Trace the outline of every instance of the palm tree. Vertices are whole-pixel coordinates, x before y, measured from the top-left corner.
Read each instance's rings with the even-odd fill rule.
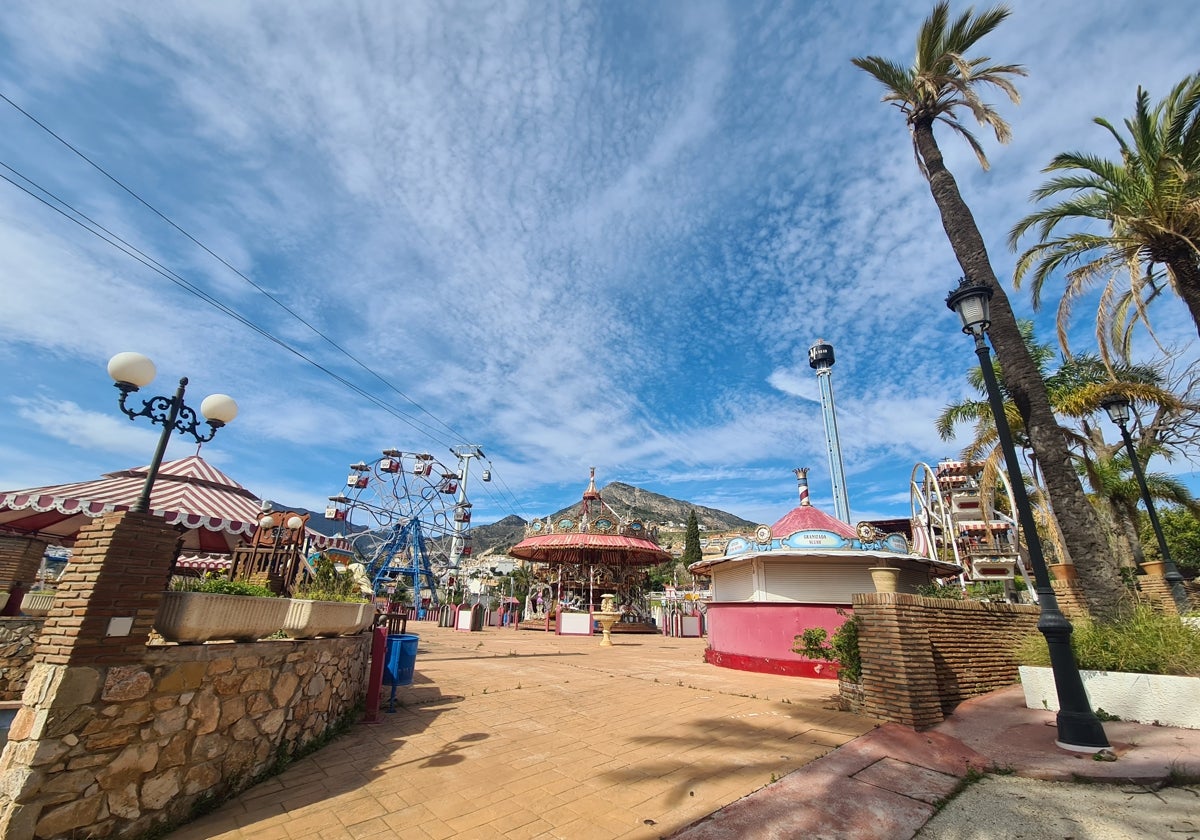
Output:
[[[1108,456],[1091,459],[1084,464],[1089,483],[1093,487],[1098,504],[1107,508],[1106,515],[1111,518],[1124,540],[1114,540],[1115,546],[1122,554],[1126,566],[1135,567],[1145,560],[1140,534],[1142,516],[1138,505],[1143,501],[1139,486],[1133,476],[1128,456],[1123,449]],[[1185,485],[1173,476],[1156,472],[1143,475],[1148,489],[1154,501],[1171,503],[1190,510],[1195,514],[1200,507]],[[1139,460],[1145,464],[1159,447],[1142,440],[1137,447]]]
[[[1181,418],[1190,411],[1163,386],[1165,376],[1156,366],[1124,364],[1110,367],[1095,355],[1064,356],[1057,370],[1048,369],[1055,354],[1050,344],[1035,341],[1032,322],[1023,319],[1019,324],[1031,354],[1045,379],[1046,389],[1056,414],[1074,422],[1062,428],[1075,459],[1077,472],[1086,479],[1097,514],[1110,538],[1110,546],[1122,567],[1140,562],[1136,510],[1140,496],[1121,442],[1109,444],[1093,420],[1105,395],[1118,393],[1127,398],[1154,407],[1159,417],[1151,429],[1144,429],[1142,445],[1169,457],[1174,448],[1159,441],[1156,434],[1168,427],[1167,415]],[[947,405],[937,419],[937,430],[943,441],[955,438],[955,428],[962,423],[974,423],[973,437],[960,455],[965,459],[985,463],[984,486],[994,486],[1001,458],[993,419],[986,399],[967,399]],[[1031,497],[1040,531],[1055,554],[1062,554],[1064,540],[1050,513],[1052,509],[1035,460],[1031,459]],[[1020,416],[1007,393],[1003,371],[997,366],[996,377],[1005,396],[1005,412],[1017,446],[1028,450],[1029,442]],[[1182,484],[1155,473],[1154,497],[1191,504],[1190,495],[1178,496]],[[976,365],[968,374],[969,383],[981,394],[985,393],[982,372]]]
[[[1116,566],[1111,561],[1098,522],[1074,470],[1069,449],[1054,416],[1039,370],[1028,352],[1007,296],[994,275],[982,236],[951,172],[945,164],[933,130],[935,122],[948,127],[968,143],[985,169],[988,164],[981,144],[959,120],[958,109],[968,109],[980,124],[990,127],[1000,143],[1008,141],[1010,129],[996,111],[979,98],[980,87],[996,87],[1016,103],[1020,96],[1009,78],[1026,74],[1020,65],[993,65],[987,57],[968,58],[966,53],[1010,15],[1003,5],[974,14],[973,8],[951,21],[948,2],[938,2],[918,32],[915,61],[909,68],[877,56],[852,59],[854,64],[877,79],[887,90],[882,100],[895,104],[906,117],[919,167],[927,179],[950,244],[967,279],[993,288],[989,337],[1004,371],[1007,389],[1020,414],[1041,467],[1044,480],[1069,551],[1075,563],[1090,609],[1101,615],[1114,614],[1124,591]]]
[[[1183,300],[1200,331],[1200,73],[1183,79],[1164,100],[1151,106],[1148,92],[1138,88],[1134,117],[1125,121],[1128,139],[1103,117],[1093,120],[1113,135],[1121,152],[1119,162],[1079,152],[1059,153],[1043,171],[1057,174],[1032,193],[1032,200],[1066,197],[1025,217],[1010,230],[1009,245],[1015,249],[1024,235],[1034,228],[1040,241],[1019,255],[1015,274],[1016,285],[1031,274],[1033,305],[1039,306],[1046,281],[1062,269],[1068,269],[1059,310],[1059,339],[1065,345],[1066,322],[1073,303],[1101,278],[1106,280],[1096,326],[1103,351],[1116,335],[1118,350],[1128,350],[1127,324],[1146,319],[1146,305],[1169,287]],[[1081,230],[1058,232],[1074,222]]]

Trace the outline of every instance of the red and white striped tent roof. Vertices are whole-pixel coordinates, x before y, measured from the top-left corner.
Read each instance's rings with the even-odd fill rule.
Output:
[[[528,537],[507,551],[509,555],[541,563],[566,563],[628,565],[647,565],[660,564],[671,560],[671,555],[651,540],[616,534],[576,533],[554,533]]]
[[[256,531],[262,512],[262,502],[258,497],[199,456],[195,455],[161,464],[150,499],[151,513],[184,529],[184,555],[226,555],[237,545]],[[107,474],[98,480],[12,491],[0,492],[0,531],[36,534],[64,544],[73,543],[80,529],[92,519],[110,511],[130,509],[140,494],[149,467],[144,466]],[[330,539],[311,531],[309,535],[321,545]],[[218,562],[214,556],[207,562]]]

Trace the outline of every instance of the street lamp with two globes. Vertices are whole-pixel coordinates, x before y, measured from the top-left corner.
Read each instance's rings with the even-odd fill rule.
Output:
[[[154,423],[161,424],[163,428],[140,495],[131,510],[135,512],[148,512],[151,493],[171,434],[176,431],[191,435],[198,444],[212,440],[218,430],[236,417],[238,410],[236,402],[225,394],[215,394],[205,398],[201,403],[200,412],[207,422],[208,430],[205,434],[200,431],[200,421],[194,410],[184,403],[184,394],[188,381],[187,377],[180,378],[174,397],[155,396],[143,401],[141,409],[130,408],[127,404],[128,397],[153,381],[156,375],[156,366],[147,356],[133,352],[123,352],[111,357],[106,368],[120,391],[119,407],[131,420],[144,415]]]

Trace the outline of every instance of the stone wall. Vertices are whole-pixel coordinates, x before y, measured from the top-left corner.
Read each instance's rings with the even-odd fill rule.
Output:
[[[317,738],[362,701],[367,683],[371,640],[370,632],[351,637],[304,641],[275,640],[248,644],[149,645],[137,664],[68,667],[39,660],[33,666],[24,705],[13,722],[0,766],[4,798],[10,798],[9,830],[15,835],[40,838],[136,836],[158,825],[183,820],[201,798],[219,797],[242,788],[278,760]]]
[[[33,656],[35,642],[44,624],[44,618],[22,617],[0,618],[0,701],[20,700],[26,684],[30,663]]]
[[[866,593],[853,596],[853,613],[860,620],[859,641],[862,664],[863,714],[919,728],[935,725],[962,700],[1015,683],[1019,672],[1010,652],[1013,643],[1026,634],[1035,632],[1040,610],[1037,606],[938,599],[899,593]]]

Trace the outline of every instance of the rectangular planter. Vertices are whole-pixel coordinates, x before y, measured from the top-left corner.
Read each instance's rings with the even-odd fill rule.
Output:
[[[1200,706],[1195,701],[1200,695],[1200,678],[1084,670],[1081,674],[1091,707],[1126,721],[1200,730]],[[1020,666],[1019,670],[1027,708],[1058,711],[1058,699],[1051,668]]]
[[[39,591],[25,593],[20,609],[23,614],[31,616],[44,616],[48,614],[54,603],[56,595],[56,591]]]
[[[292,638],[305,639],[357,634],[371,624],[376,616],[373,603],[321,601],[290,599],[283,629]]]
[[[290,601],[286,599],[238,595],[172,591],[164,592],[153,627],[168,641],[183,643],[199,643],[224,640],[243,641],[254,641],[277,631],[283,627]]]

